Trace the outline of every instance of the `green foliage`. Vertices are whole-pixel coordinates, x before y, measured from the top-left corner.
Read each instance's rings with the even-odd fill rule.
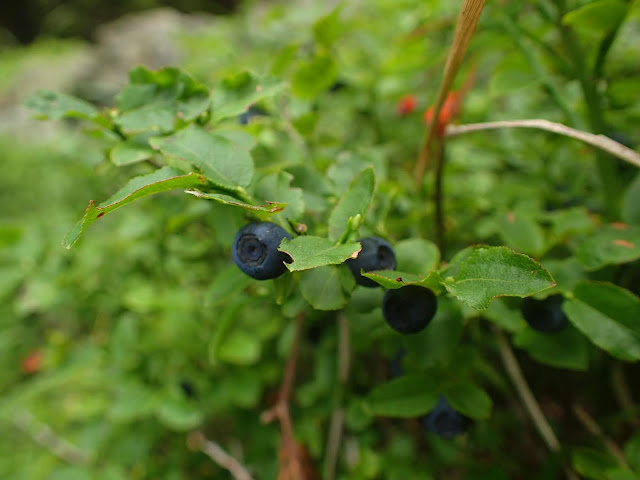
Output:
[[[254,6],[235,18],[217,19],[214,29],[182,38],[190,53],[183,66],[152,71],[137,66],[112,106],[100,107],[68,94],[38,91],[24,103],[36,116],[63,122],[54,144],[19,146],[4,138],[0,190],[7,208],[0,219],[0,388],[0,423],[8,433],[0,442],[0,478],[221,478],[228,474],[194,446],[194,431],[201,432],[241,459],[256,478],[276,478],[282,465],[281,430],[259,419],[274,404],[290,357],[297,358],[297,373],[289,401],[294,438],[307,449],[314,470],[329,461],[337,421],[343,422],[335,478],[556,478],[569,465],[586,478],[627,479],[639,473],[638,437],[628,435],[638,413],[624,401],[624,367],[635,376],[640,353],[638,178],[572,139],[520,129],[479,132],[447,139],[442,225],[434,225],[435,174],[430,170],[420,183],[410,176],[425,131],[421,112],[433,101],[458,6],[445,2],[350,2],[329,12],[323,3]],[[602,133],[638,123],[638,100],[621,85],[637,74],[627,56],[640,53],[631,2],[604,0],[592,2],[516,2],[486,7],[468,57],[478,67],[474,84],[465,97],[460,121],[467,123],[520,118],[546,118]],[[278,248],[291,257],[284,276],[260,283],[242,274],[230,261],[233,236],[245,223],[268,219],[292,233]],[[562,455],[549,455],[532,425],[514,413],[519,398],[499,360],[504,353],[495,330],[505,331],[522,354],[517,356],[562,443]],[[430,288],[438,297],[438,311],[428,327],[414,335],[401,336],[386,325],[380,308],[384,291],[409,285]],[[397,270],[361,272],[380,287],[359,287],[344,262],[360,252],[358,239],[372,235],[387,238],[396,251]],[[548,335],[531,329],[519,312],[521,297],[561,294],[569,324],[560,332]],[[432,410],[440,395],[474,422],[463,438],[444,440],[424,432],[419,418]],[[569,416],[576,402],[587,404],[604,430],[624,450],[625,464]],[[69,461],[46,442],[34,443],[43,424],[78,448],[87,460]],[[415,95],[420,111],[399,115],[396,103],[406,94]],[[262,115],[241,117],[251,106]],[[618,390],[608,387],[614,370]]]

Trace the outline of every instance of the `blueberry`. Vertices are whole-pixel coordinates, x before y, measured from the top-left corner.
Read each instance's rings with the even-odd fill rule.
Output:
[[[424,423],[427,430],[444,438],[451,438],[463,433],[467,430],[471,422],[469,418],[459,413],[453,409],[446,399],[444,395],[440,395],[438,402],[432,412],[424,418]]]
[[[244,112],[239,116],[238,120],[241,125],[246,125],[250,123],[253,118],[261,116],[268,116],[268,113],[260,107],[252,105]]]
[[[417,333],[424,329],[434,317],[437,309],[437,298],[433,291],[427,288],[413,285],[409,285],[393,290],[387,290],[383,298],[382,308],[384,317],[387,322],[392,329],[400,333],[409,334]]]
[[[561,308],[564,298],[559,293],[548,297],[543,300],[537,300],[531,297],[524,298],[521,304],[521,311],[524,318],[529,325],[535,330],[546,333],[554,333],[563,329],[569,321]]]
[[[385,240],[379,237],[373,236],[357,240],[363,245],[357,258],[348,260],[344,263],[351,271],[355,279],[357,284],[367,287],[378,287],[377,283],[370,279],[362,276],[360,272],[362,268],[366,272],[378,270],[393,270],[396,266],[396,260],[394,251],[390,244]]]
[[[258,280],[272,279],[281,275],[287,270],[284,262],[289,262],[290,258],[287,254],[279,251],[278,247],[284,238],[291,239],[289,233],[280,226],[270,222],[260,222],[246,225],[238,231],[233,241],[232,254],[233,259],[241,270],[246,274]]]

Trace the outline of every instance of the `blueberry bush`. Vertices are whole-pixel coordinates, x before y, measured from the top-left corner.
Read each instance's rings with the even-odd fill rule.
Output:
[[[640,476],[640,370],[640,156],[638,152],[640,112],[640,10],[635,0],[477,2],[358,1],[329,5],[322,2],[250,4],[240,13],[181,39],[189,54],[183,65],[153,71],[137,66],[111,105],[95,105],[77,97],[49,90],[37,91],[24,103],[37,117],[65,122],[72,140],[64,154],[38,153],[48,172],[18,197],[27,208],[7,217],[0,231],[2,384],[0,477],[103,480],[167,478],[390,479],[411,478],[632,480]],[[24,220],[48,211],[65,248]],[[72,208],[79,220],[62,235],[60,221]]]

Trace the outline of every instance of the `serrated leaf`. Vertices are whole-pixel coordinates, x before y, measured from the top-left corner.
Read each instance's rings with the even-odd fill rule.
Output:
[[[287,203],[279,203],[275,202],[258,205],[251,204],[243,201],[224,193],[204,193],[197,190],[187,190],[184,192],[193,195],[199,198],[209,199],[225,205],[233,206],[243,208],[243,209],[268,214],[273,214],[281,211],[287,207]]]
[[[284,87],[283,83],[273,78],[258,78],[247,72],[241,72],[224,78],[218,87],[214,89],[213,100],[212,122],[217,122],[223,119],[237,116],[245,112],[249,106],[259,101],[275,95],[281,91]]]
[[[57,119],[68,117],[72,117],[92,120],[99,114],[98,110],[91,104],[81,99],[69,95],[48,90],[39,90],[24,101],[24,106],[32,110],[42,118]]]
[[[375,183],[375,176],[372,168],[369,167],[364,169],[354,178],[329,217],[329,237],[332,241],[340,239],[347,226],[350,217],[354,217],[359,214],[364,218],[373,198]]]
[[[374,388],[365,399],[365,409],[373,414],[382,416],[410,418],[425,414],[434,408],[438,400],[438,382],[430,376],[423,374],[406,374]]]
[[[526,297],[556,285],[550,273],[539,263],[523,254],[518,253],[506,247],[470,247],[458,253],[441,273],[447,291],[469,306],[479,310],[485,310],[493,298],[504,296]]]
[[[640,299],[628,291],[610,283],[602,282],[579,282],[573,292],[573,298],[566,299],[562,307],[572,324],[596,345],[608,352],[612,355],[624,360],[635,360],[640,359]]]
[[[132,178],[123,188],[106,201],[97,206],[92,199],[89,204],[83,217],[65,237],[63,244],[66,248],[70,248],[91,224],[108,213],[135,200],[152,194],[175,189],[191,188],[207,183],[203,176],[193,173],[183,175],[169,167],[164,167],[149,174]]]
[[[474,419],[488,419],[491,413],[492,403],[491,398],[487,395],[485,391],[467,380],[466,382],[457,382],[444,388],[443,393],[451,406],[458,412]]]
[[[211,134],[196,125],[191,125],[176,134],[169,137],[155,137],[150,140],[151,145],[166,155],[173,155],[191,163],[201,169],[203,173],[213,184],[233,191],[249,185],[253,176],[253,161],[248,151],[239,147],[231,141],[221,136]]]
[[[640,226],[617,223],[600,228],[595,232],[577,248],[576,257],[585,268],[590,271],[599,269],[608,264],[617,264],[629,262],[640,258]]]
[[[292,263],[287,264],[287,268],[291,271],[297,271],[310,269],[333,264],[340,264],[349,258],[354,258],[354,255],[361,250],[361,245],[357,243],[338,244],[326,238],[311,236],[299,236],[292,240],[284,239],[280,245],[279,250],[290,255],[293,260]]]
[[[324,266],[303,272],[300,279],[300,289],[303,296],[308,303],[316,310],[337,310],[342,308],[348,304],[349,297],[344,288],[341,279],[340,270],[335,266]]]
[[[397,289],[407,285],[416,285],[431,289],[436,293],[440,293],[443,289],[442,284],[442,279],[436,271],[431,272],[426,276],[422,276],[405,272],[393,271],[376,271],[364,272],[362,269],[361,274],[365,277],[371,279],[386,289]]]
[[[276,201],[287,204],[287,208],[285,213],[285,217],[294,221],[299,219],[304,210],[304,199],[302,189],[298,188],[294,188],[290,186],[293,176],[289,173],[281,171],[266,176],[259,180],[255,186],[254,195],[255,196],[269,202]]]

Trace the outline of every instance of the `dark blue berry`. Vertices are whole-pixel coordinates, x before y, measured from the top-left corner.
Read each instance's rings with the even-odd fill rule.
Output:
[[[545,333],[554,333],[563,329],[568,324],[568,319],[562,310],[563,296],[559,294],[554,294],[542,300],[538,300],[531,297],[524,298],[521,305],[521,311],[524,318],[531,327],[536,330]]]
[[[438,402],[434,409],[424,419],[424,423],[427,430],[444,438],[451,438],[463,433],[467,430],[471,422],[469,418],[459,413],[453,409],[446,399],[444,395],[440,395]]]
[[[245,112],[243,112],[238,119],[238,120],[241,125],[246,125],[250,123],[253,118],[261,116],[268,116],[268,113],[261,108],[256,106],[251,105]]]
[[[290,262],[290,257],[285,253],[278,250],[279,245],[284,238],[291,239],[290,234],[280,226],[270,222],[260,222],[246,225],[238,231],[233,241],[232,254],[233,260],[244,273],[258,280],[274,279],[286,272],[285,262]]]
[[[366,272],[380,270],[393,270],[396,266],[396,260],[394,251],[390,244],[385,240],[379,237],[373,236],[357,240],[363,245],[357,258],[348,260],[344,263],[351,271],[355,279],[357,284],[367,287],[378,287],[377,283],[370,279],[362,276],[360,272],[362,268]]]
[[[391,328],[399,333],[408,334],[418,333],[428,325],[435,315],[437,308],[437,298],[433,291],[427,288],[413,285],[409,285],[393,290],[387,290],[383,298],[382,309],[384,317]]]

